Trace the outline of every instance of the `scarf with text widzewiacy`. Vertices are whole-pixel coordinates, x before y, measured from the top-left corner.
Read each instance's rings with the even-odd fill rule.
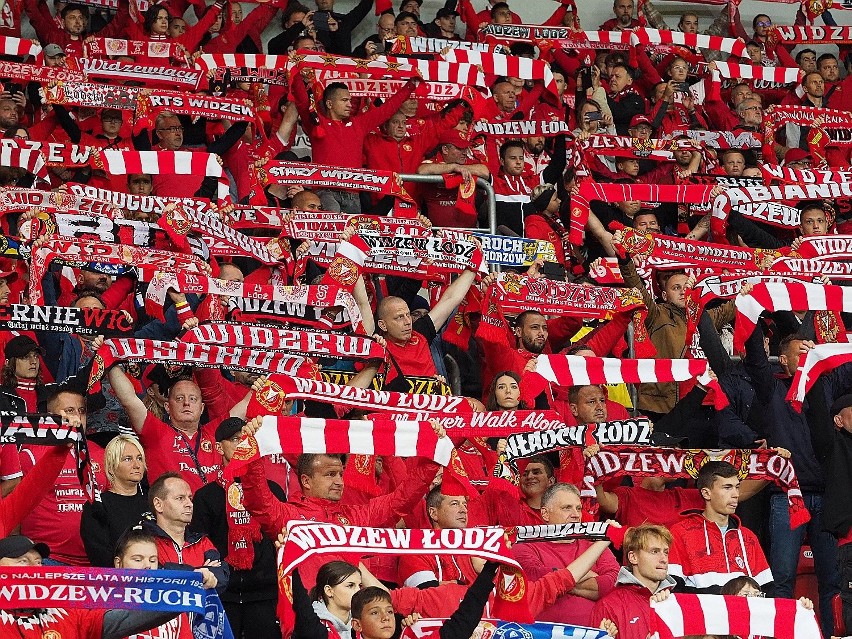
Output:
[[[67,609],[112,609],[157,611],[190,614],[194,639],[233,639],[233,635],[221,602],[215,589],[203,589],[200,573],[190,571],[110,569],[102,568],[41,566],[37,567],[0,567],[0,579],[5,583],[0,592],[0,617],[6,627],[38,628],[44,623],[49,626],[49,620],[65,618]],[[48,629],[44,632],[44,637],[59,637],[59,633]]]
[[[385,359],[385,349],[377,341],[365,336],[315,330],[293,330],[281,328],[230,323],[212,323],[201,325],[186,332],[180,337],[180,341],[190,343],[206,343],[303,354],[309,353],[313,358],[358,359]]]
[[[810,520],[810,515],[804,504],[800,488],[791,459],[783,457],[771,449],[741,450],[695,450],[633,446],[613,446],[603,450],[585,460],[584,476],[580,490],[585,506],[589,512],[597,512],[595,485],[607,479],[628,476],[635,480],[647,477],[670,478],[696,478],[701,467],[708,461],[727,461],[737,468],[739,478],[770,481],[783,490],[787,496],[791,530]]]
[[[107,339],[94,356],[94,361],[88,384],[90,392],[97,392],[100,380],[108,369],[117,362],[124,361],[166,364],[189,365],[206,368],[223,368],[267,374],[271,372],[288,375],[312,375],[317,367],[307,358],[278,352],[205,344],[195,344],[145,339],[119,339]]]
[[[497,576],[498,584],[493,612],[503,618],[532,623],[533,620],[525,600],[527,588],[521,567],[513,557],[506,543],[505,529],[498,527],[433,530],[366,528],[297,520],[287,522],[287,540],[278,553],[279,573],[279,587],[285,597],[289,596],[289,584],[284,583],[292,571],[303,561],[313,556],[331,553],[338,554],[441,555],[464,555],[477,557],[501,563]]]

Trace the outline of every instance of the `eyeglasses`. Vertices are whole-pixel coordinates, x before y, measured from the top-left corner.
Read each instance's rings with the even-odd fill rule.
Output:
[[[183,132],[185,127],[181,126],[171,126],[173,127],[168,127],[160,129],[157,129],[157,132],[160,133],[166,132],[173,133]]]
[[[684,71],[688,70],[688,67],[683,65],[678,65],[676,66],[672,66],[671,69],[674,70],[679,70]]]
[[[749,591],[747,592],[742,592],[741,595],[743,596],[750,597],[763,598],[765,597],[765,593],[760,591]]]
[[[760,21],[756,23],[757,28],[758,27],[767,27],[772,26],[772,22],[770,21]]]

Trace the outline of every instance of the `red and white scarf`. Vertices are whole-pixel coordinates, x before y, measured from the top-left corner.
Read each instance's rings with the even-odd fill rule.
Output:
[[[188,90],[195,90],[203,76],[202,72],[194,69],[173,67],[169,65],[139,64],[96,58],[77,58],[80,69],[90,78],[99,78],[116,81],[124,81],[129,77],[150,87],[163,87],[180,88]]]
[[[88,185],[69,183],[68,187],[71,194],[105,201],[127,212],[134,213],[151,213],[155,218],[165,213],[169,204],[174,203],[179,203],[183,209],[199,213],[209,213],[214,209],[209,200],[198,198],[178,198],[174,197],[134,195],[102,189]]]
[[[779,84],[790,84],[798,81],[801,70],[797,67],[770,67],[717,61],[715,63],[721,78],[737,79],[762,80]]]
[[[711,197],[712,186],[692,185],[607,184],[586,181],[580,184],[578,194],[571,197],[571,209],[569,230],[571,243],[578,246],[583,244],[583,232],[587,223],[590,211],[590,202],[597,199],[606,202],[635,201],[651,202],[698,203],[709,201]]]
[[[4,60],[0,62],[0,77],[27,82],[33,81],[42,83],[57,82],[83,82],[86,78],[85,74],[68,68],[50,67]]]
[[[826,44],[845,45],[852,44],[852,27],[846,26],[833,26],[827,25],[823,26],[809,25],[774,25],[769,36],[784,44]]]
[[[558,95],[556,84],[549,65],[545,61],[516,56],[461,49],[455,48],[442,55],[447,62],[475,65],[487,74],[505,77],[513,77],[526,80],[543,81],[545,88],[553,94]]]
[[[749,58],[744,42],[740,39],[728,38],[717,36],[693,33],[686,33],[678,31],[667,31],[648,28],[638,28],[629,32],[632,45],[640,44],[645,45],[671,44],[695,48],[701,48],[728,53],[741,58]]]
[[[279,413],[283,408],[286,401],[297,399],[311,400],[348,408],[356,408],[377,411],[390,411],[402,413],[422,413],[467,414],[473,411],[466,398],[458,396],[430,395],[368,389],[340,385],[314,379],[270,375],[263,387],[255,393],[247,408],[247,417],[252,418],[258,415]]]
[[[651,601],[651,611],[650,626],[651,634],[658,633],[660,639],[673,639],[678,637],[705,635],[723,636],[734,635],[742,637],[760,636],[787,639],[819,638],[821,631],[813,610],[806,609],[795,599],[746,597],[729,595],[687,594],[671,594],[664,602]]]
[[[150,58],[156,58],[173,59],[185,65],[187,61],[187,52],[185,47],[178,42],[160,41],[144,41],[88,36],[83,43],[83,57],[92,58],[106,58],[112,56],[138,56]]]
[[[749,295],[737,296],[736,301],[737,314],[734,332],[734,348],[736,352],[744,352],[745,342],[755,329],[759,317],[764,311],[772,312],[779,310],[852,311],[852,288],[833,285],[813,284],[801,282],[788,282],[786,283],[760,283],[755,286]]]
[[[398,79],[370,79],[348,78],[328,79],[328,82],[338,82],[344,84],[352,96],[358,97],[377,98],[375,97],[387,98],[391,97],[402,90],[406,81]],[[464,85],[442,82],[430,82],[424,82],[426,89],[423,98],[432,101],[444,102],[460,98],[464,89]]]
[[[36,189],[18,189],[0,190],[0,210],[7,213],[21,211],[36,208],[53,213],[58,212],[87,215],[117,219],[123,218],[123,212],[112,204],[101,199],[65,191],[44,191]],[[26,232],[21,231],[21,237],[26,236]]]
[[[788,123],[803,126],[811,126],[815,118],[822,118],[822,126],[818,129],[812,129],[814,134],[824,130],[829,140],[809,140],[811,150],[816,152],[820,146],[831,145],[842,147],[852,146],[852,138],[845,134],[852,125],[852,113],[840,110],[796,105],[774,105],[764,112],[763,127],[764,142],[763,151],[764,157],[774,157],[774,144],[776,131]],[[832,134],[836,130],[839,134]]]
[[[38,42],[34,40],[20,38],[8,36],[0,36],[0,54],[4,55],[21,57],[32,56],[39,56],[42,52],[42,48]]]
[[[494,47],[488,43],[476,42],[470,42],[459,40],[450,40],[442,38],[422,37],[396,36],[391,46],[390,53],[405,56],[428,53],[441,54],[445,48],[472,50],[486,53],[493,52]]]
[[[587,49],[604,48],[614,50],[627,50],[631,48],[631,31],[576,31],[567,27],[521,24],[489,24],[479,32],[491,39],[513,41],[523,41],[532,42],[542,40],[548,40],[556,46],[571,49]]]
[[[163,308],[169,289],[186,293],[219,295],[230,297],[254,299],[266,302],[326,308],[341,306],[346,310],[353,326],[357,331],[363,323],[360,311],[351,294],[340,287],[322,285],[300,286],[266,285],[227,281],[200,275],[177,273],[160,273],[151,279],[146,296],[146,311],[155,318],[163,319]]]
[[[534,372],[545,380],[562,387],[626,383],[652,383],[683,382],[703,375],[709,370],[707,360],[683,359],[629,359],[586,357],[567,355],[538,355]]]
[[[810,515],[804,504],[792,460],[783,457],[771,449],[741,450],[694,450],[632,446],[613,446],[603,450],[585,460],[585,470],[580,492],[585,503],[592,508],[589,512],[595,512],[597,508],[595,485],[610,478],[629,476],[635,479],[648,477],[667,478],[696,478],[699,470],[704,463],[712,460],[729,462],[736,468],[740,479],[755,479],[773,482],[786,493],[790,515],[790,525],[792,530],[810,520]]]
[[[347,420],[267,415],[263,419],[262,424],[253,437],[245,437],[236,448],[232,459],[224,471],[227,477],[239,476],[241,469],[260,457],[278,454],[298,455],[305,454],[336,454],[385,455],[399,457],[426,457],[443,466],[449,465],[454,447],[449,437],[438,438],[429,421],[364,420]]]
[[[305,357],[293,356],[279,352],[220,346],[208,344],[195,344],[144,339],[117,338],[107,339],[95,355],[89,382],[89,389],[93,392],[97,392],[97,384],[107,370],[118,361],[128,361],[164,364],[169,363],[183,366],[188,365],[206,368],[223,368],[267,374],[271,372],[286,375],[301,375],[310,374],[317,367]]]
[[[249,570],[253,567],[255,555],[254,548],[254,543],[262,540],[262,532],[259,522],[245,508],[243,504],[243,489],[241,484],[233,479],[229,480],[222,475],[217,479],[225,492],[226,517],[228,530],[228,550],[226,562],[236,570]]]
[[[79,106],[95,108],[109,108],[132,111],[136,110],[136,102],[141,89],[134,87],[90,83],[82,81],[64,82],[44,88],[46,103],[70,106]]]
[[[145,129],[153,129],[157,116],[162,112],[167,111],[191,117],[194,121],[198,118],[206,118],[212,120],[220,120],[256,122],[258,117],[252,100],[241,98],[218,97],[170,91],[158,91],[151,93],[139,93],[137,98],[134,133],[139,134]]]
[[[342,232],[351,224],[360,230],[376,230],[383,236],[408,235],[426,235],[426,229],[417,218],[404,218],[384,216],[358,215],[343,213],[320,211],[303,211],[293,210],[284,212],[285,216],[277,226],[283,237],[321,242],[337,243]],[[263,209],[257,208],[256,212],[262,215],[268,215]],[[240,228],[240,223],[235,223],[234,228]],[[270,215],[270,223],[275,219]]]
[[[266,265],[280,265],[279,259],[270,252],[266,244],[254,238],[235,230],[221,221],[220,217],[203,213],[197,213],[184,208],[179,204],[175,204],[172,212],[164,211],[167,217],[171,215],[173,227],[180,233],[185,235],[190,229],[200,233],[204,241],[210,246],[210,250],[213,255],[249,257]]]
[[[385,349],[377,341],[365,336],[302,329],[298,330],[231,323],[211,323],[201,325],[184,333],[180,338],[181,342],[217,344],[302,354],[310,353],[313,358],[361,359],[385,359]]]
[[[852,361],[852,344],[845,342],[820,344],[801,355],[799,364],[786,398],[797,411],[801,411],[803,403],[807,394],[820,375],[833,370],[842,365]]]
[[[59,261],[64,265],[80,268],[92,263],[117,264],[135,268],[139,279],[143,281],[151,281],[159,271],[168,271],[203,274],[206,264],[195,256],[159,250],[79,239],[73,240],[53,239],[45,242],[32,252],[30,269],[29,293],[31,304],[44,304],[43,292],[41,283],[48,266],[54,261]]]

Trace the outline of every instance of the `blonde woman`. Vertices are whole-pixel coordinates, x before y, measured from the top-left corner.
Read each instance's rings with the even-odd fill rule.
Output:
[[[81,523],[81,533],[88,556],[93,566],[113,567],[115,544],[126,529],[139,523],[143,514],[149,510],[147,499],[141,487],[146,468],[144,448],[136,437],[129,435],[119,435],[111,440],[105,449],[104,460],[105,471],[109,484],[108,491],[99,494],[94,503],[84,503]]]

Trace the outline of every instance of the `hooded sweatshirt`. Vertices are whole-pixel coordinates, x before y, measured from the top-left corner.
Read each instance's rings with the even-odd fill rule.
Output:
[[[673,588],[676,584],[675,580],[668,575],[653,593],[635,577],[632,572],[625,567],[621,567],[613,590],[598,601],[594,607],[589,625],[596,626],[604,619],[610,619],[618,627],[618,639],[646,639],[650,631],[650,618],[651,614],[650,597],[660,591]]]
[[[336,616],[329,611],[325,603],[320,600],[311,602],[313,609],[316,615],[329,630],[329,639],[333,637],[332,632],[336,632],[338,639],[352,639],[351,628],[351,616],[349,622],[343,622]]]

